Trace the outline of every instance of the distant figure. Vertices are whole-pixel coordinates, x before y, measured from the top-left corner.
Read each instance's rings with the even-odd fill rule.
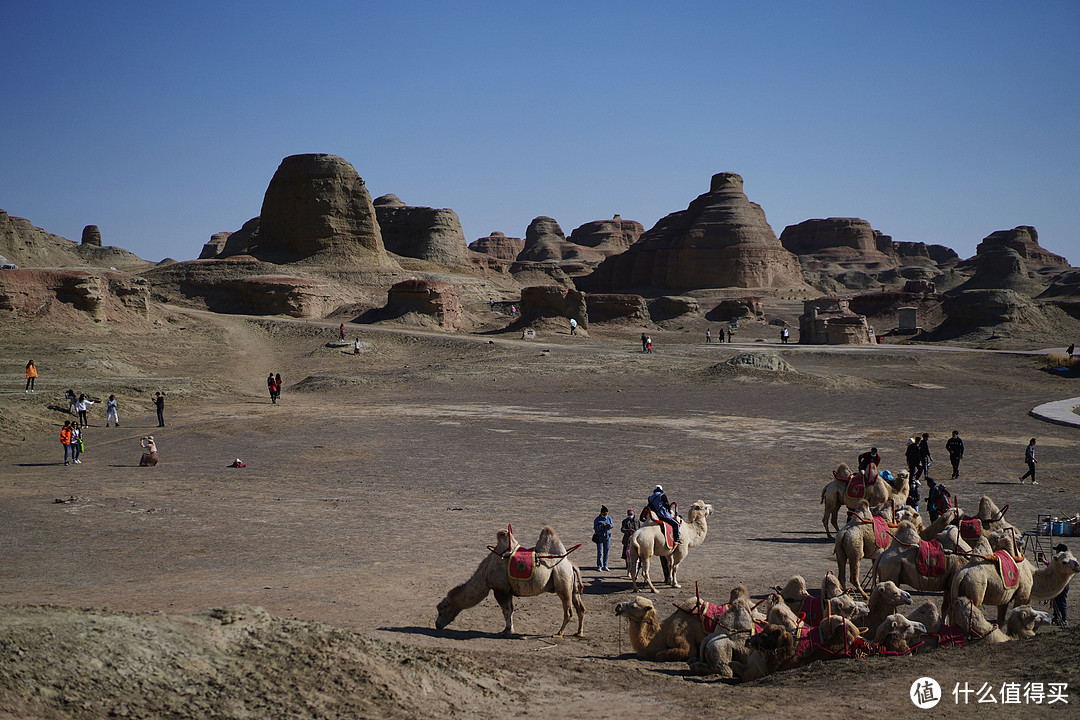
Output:
[[[652,342],[651,337],[647,337],[646,342],[646,352],[651,353],[652,353],[653,349],[653,345]]]
[[[919,445],[915,437],[911,437],[905,452],[905,459],[908,467],[909,477],[915,477],[919,464]]]
[[[115,395],[110,395],[107,404],[107,412],[106,427],[109,427],[110,420],[114,422],[116,427],[119,427],[118,414],[118,404]]]
[[[358,336],[354,341],[353,350],[354,355],[360,355],[360,344]]]
[[[35,381],[38,375],[34,361],[30,360],[26,367],[26,379],[27,377],[25,392],[30,393],[35,393],[34,387]]]
[[[707,344],[711,343],[711,330],[707,329],[705,333],[706,342]]]
[[[494,313],[495,307],[495,303],[494,299],[490,299],[489,302],[490,311]]]
[[[572,318],[570,320],[570,335],[575,335],[576,333],[577,323],[576,319]]]
[[[158,421],[158,427],[165,427],[165,425],[163,417],[165,404],[165,400],[161,392],[157,392],[154,400]]]
[[[75,407],[78,414],[79,421],[83,427],[88,426],[88,424],[86,412],[89,406],[95,404],[95,402],[87,399],[84,394],[80,394],[77,400]]]
[[[275,378],[272,372],[268,375],[267,382],[268,391],[272,404],[276,404],[276,399],[277,387],[275,383]]]
[[[781,340],[782,344],[788,344],[789,340],[789,330],[786,326],[781,331]]]
[[[511,318],[515,318],[516,316],[517,310],[516,305],[511,304],[510,308],[510,312]]]
[[[641,334],[642,353],[647,351],[648,336],[644,333]]]
[[[941,502],[942,498],[942,492],[945,488],[944,484],[938,484],[932,479],[928,479],[928,487],[927,508],[931,522],[935,522],[942,512]],[[947,501],[945,506],[947,509]]]
[[[928,440],[928,433],[924,433],[919,444],[919,454],[920,464],[919,469],[924,479],[929,479],[929,466],[933,460],[930,452]]]
[[[1051,604],[1053,613],[1052,622],[1059,627],[1063,629],[1067,628],[1067,602],[1070,584],[1067,583],[1061,592],[1051,600]],[[1068,547],[1062,543],[1053,547],[1054,553],[1068,552]]]
[[[1035,478],[1035,466],[1037,462],[1035,455],[1036,439],[1032,437],[1025,451],[1025,461],[1028,466],[1028,470],[1020,479],[1021,485],[1027,477],[1031,476],[1032,485],[1038,484]]]
[[[72,462],[76,464],[83,464],[79,458],[84,448],[82,431],[78,422],[73,422],[71,426],[71,438],[70,445],[72,458]]]
[[[613,527],[613,520],[608,513],[608,507],[602,506],[599,514],[594,520],[594,532],[593,539],[597,546],[597,562],[596,567],[597,571],[608,571],[608,561],[611,531]]]
[[[275,399],[280,399],[282,386],[282,378],[280,373],[275,373]]]
[[[339,337],[340,341],[345,339],[344,326],[342,323],[339,327]]]
[[[633,577],[633,570],[630,566],[629,544],[631,536],[641,526],[632,509],[628,509],[626,517],[622,521],[620,529],[623,535],[622,542],[622,556],[626,564],[628,576]]]
[[[60,438],[64,451],[64,465],[68,467],[71,450],[72,434],[71,421],[65,420],[64,425],[61,430],[60,434]]]
[[[1066,350],[1066,354],[1071,357],[1074,353],[1075,348],[1075,344],[1070,344],[1070,345]]]
[[[725,342],[725,333],[723,328],[721,327],[718,335],[720,344]]]
[[[876,447],[872,447],[869,451],[859,455],[858,460],[858,469],[861,471],[866,469],[871,464],[877,466],[881,466],[881,458]]]
[[[159,461],[158,452],[153,435],[143,436],[140,440],[140,445],[144,450],[139,463],[139,467],[152,467],[157,465]]]
[[[964,453],[964,445],[962,440],[959,436],[958,431],[954,430],[951,437],[946,444],[946,450],[948,451],[953,470],[952,479],[958,479],[959,475],[959,465]]]
[[[74,409],[78,399],[77,395],[74,393],[73,389],[68,389],[65,393],[65,398],[68,402],[69,406],[68,410],[69,414],[74,414]]]

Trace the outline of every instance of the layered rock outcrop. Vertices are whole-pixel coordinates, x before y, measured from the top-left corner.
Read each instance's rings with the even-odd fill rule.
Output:
[[[1038,234],[1035,228],[1030,226],[1019,226],[1009,230],[995,231],[981,241],[976,250],[976,260],[980,255],[1003,247],[1011,249],[1028,265],[1040,271],[1048,269],[1057,270],[1063,270],[1069,267],[1068,261],[1063,257],[1047,251],[1038,244]]]
[[[599,291],[635,288],[650,288],[683,290],[720,287],[805,288],[796,256],[782,247],[759,205],[749,201],[743,191],[743,178],[735,173],[721,173],[713,176],[710,190],[693,201],[686,210],[671,214],[662,219],[627,250],[602,262],[584,282],[588,288]]]
[[[95,225],[88,225],[83,228],[81,239],[81,245],[87,246],[102,247],[102,239],[99,227]]]
[[[550,318],[557,317],[577,320],[579,327],[587,328],[589,319],[585,295],[579,291],[559,286],[544,285],[524,288],[521,293],[521,317],[526,322],[541,318]]]
[[[34,226],[29,220],[9,215],[0,209],[0,255],[22,268],[54,268],[77,267],[113,268],[135,271],[150,267],[152,264],[121,248],[74,242]]]
[[[387,304],[380,314],[384,318],[392,318],[414,313],[431,317],[439,326],[449,330],[459,329],[462,321],[462,310],[459,298],[453,286],[448,283],[436,281],[413,279],[397,283],[389,289]]]
[[[125,272],[109,271],[46,269],[20,269],[0,272],[0,312],[7,312],[18,317],[32,317],[71,322],[84,321],[87,316],[97,322],[145,319],[149,316],[150,302],[150,286],[146,279]]]
[[[607,256],[623,252],[636,242],[644,232],[644,227],[640,222],[629,220],[623,220],[620,215],[616,215],[610,220],[592,221],[584,224],[575,229],[568,238],[569,242],[578,245],[593,248]]]
[[[722,300],[706,314],[706,319],[713,321],[728,321],[745,318],[764,318],[764,308],[762,296],[747,296]]]
[[[640,322],[649,318],[649,309],[643,297],[639,295],[629,294],[598,293],[585,295],[587,317],[594,322],[607,322],[615,320],[627,320],[635,322]]]
[[[784,248],[799,256],[805,267],[808,261],[823,264],[831,262],[850,264],[854,263],[865,269],[869,267],[895,267],[892,238],[873,229],[867,221],[859,218],[828,218],[824,219],[811,219],[785,228],[779,239]]]
[[[549,217],[541,216],[532,220],[526,231],[524,248],[517,257],[517,261],[548,262],[558,262],[573,261],[581,263],[599,263],[605,256],[602,252],[594,248],[584,246],[568,241],[557,221]]]
[[[340,157],[326,154],[302,154],[284,158],[271,180],[264,197],[257,236],[249,248],[249,254],[270,261],[390,268],[398,266],[386,253],[380,228],[370,196],[363,180],[352,165]]]
[[[525,246],[525,242],[523,238],[508,237],[504,233],[495,231],[486,237],[480,238],[469,244],[469,249],[475,252],[489,255],[495,258],[509,263],[515,261]]]
[[[420,259],[446,266],[455,266],[466,263],[466,243],[459,218],[453,210],[406,205],[395,196],[382,196],[374,206],[385,250],[402,256]]]
[[[974,259],[974,275],[952,292],[982,289],[994,289],[1011,290],[1030,296],[1038,295],[1046,288],[1047,283],[1033,276],[1023,258],[1013,247],[1005,244],[991,244],[987,246],[984,241]]]

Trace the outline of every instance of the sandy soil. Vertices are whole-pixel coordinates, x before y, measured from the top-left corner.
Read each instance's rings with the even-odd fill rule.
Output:
[[[659,713],[689,717],[772,717],[796,707],[807,717],[836,718],[914,708],[906,697],[914,679],[931,675],[949,692],[955,683],[1068,682],[1071,705],[956,705],[949,694],[927,717],[1069,717],[1080,703],[1077,631],[1044,630],[1034,641],[901,658],[820,664],[738,687],[689,676],[684,665],[635,660],[613,606],[633,594],[619,572],[596,572],[590,522],[605,503],[619,521],[626,508],[639,509],[656,481],[684,506],[699,498],[715,505],[708,538],[681,567],[682,590],[660,587],[659,604],[694,595],[722,601],[735,583],[745,583],[756,597],[798,572],[816,584],[834,564],[821,525],[820,491],[835,466],[876,444],[887,468],[899,469],[907,437],[930,432],[937,476],[949,476],[944,440],[957,428],[968,446],[960,480],[948,484],[964,506],[988,493],[1020,527],[1033,527],[1037,513],[1070,515],[1080,510],[1080,465],[1076,429],[1044,424],[1026,415],[1037,404],[1080,394],[1076,382],[1047,375],[1037,355],[908,347],[844,350],[777,345],[771,326],[744,328],[745,345],[702,344],[700,327],[651,329],[657,352],[641,354],[637,327],[596,328],[576,338],[551,324],[532,342],[513,334],[457,336],[392,328],[348,327],[363,351],[328,346],[338,324],[227,317],[173,309],[148,328],[66,330],[16,325],[0,345],[7,390],[0,393],[0,648],[0,717],[514,717],[558,714],[567,718]],[[550,523],[568,545],[585,543],[572,557],[584,572],[587,637],[552,640],[560,609],[555,596],[518,600],[515,618],[522,638],[501,638],[502,614],[491,597],[443,631],[434,630],[435,605],[450,587],[468,578],[499,530],[509,523],[527,545]],[[121,428],[104,428],[104,402],[92,408],[84,465],[64,467],[58,437],[68,386],[103,401],[112,392],[120,398]],[[781,351],[797,372],[733,371],[716,365],[745,349]],[[1026,440],[1039,438],[1040,486],[1018,485]],[[156,435],[162,464],[139,469],[140,435]],[[36,395],[23,394],[20,368],[33,356],[41,374]],[[286,378],[281,402],[273,406],[264,390],[268,370]],[[167,394],[166,428],[158,429],[149,397],[159,389]],[[215,615],[195,614],[236,604],[265,608]],[[231,647],[228,663],[209,658]],[[145,681],[116,681],[124,670]]]

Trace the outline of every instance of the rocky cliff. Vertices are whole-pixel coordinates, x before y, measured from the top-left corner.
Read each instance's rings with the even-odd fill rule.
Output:
[[[440,209],[418,206],[407,206],[394,195],[382,197],[373,202],[385,249],[389,252],[402,256],[420,259],[446,266],[463,265],[466,261],[466,243],[459,218],[452,209]]]
[[[149,267],[153,264],[143,260],[132,253],[116,247],[101,245],[101,233],[86,232],[97,226],[87,226],[81,243],[76,243],[36,227],[29,220],[9,215],[0,209],[0,255],[21,268],[54,268],[77,267],[112,268],[135,271]]]

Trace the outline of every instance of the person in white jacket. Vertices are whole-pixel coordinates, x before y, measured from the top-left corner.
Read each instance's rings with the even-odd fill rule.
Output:
[[[86,412],[89,406],[92,406],[95,402],[87,399],[84,394],[80,394],[75,406],[76,412],[77,410],[80,425],[84,427],[88,426]]]

